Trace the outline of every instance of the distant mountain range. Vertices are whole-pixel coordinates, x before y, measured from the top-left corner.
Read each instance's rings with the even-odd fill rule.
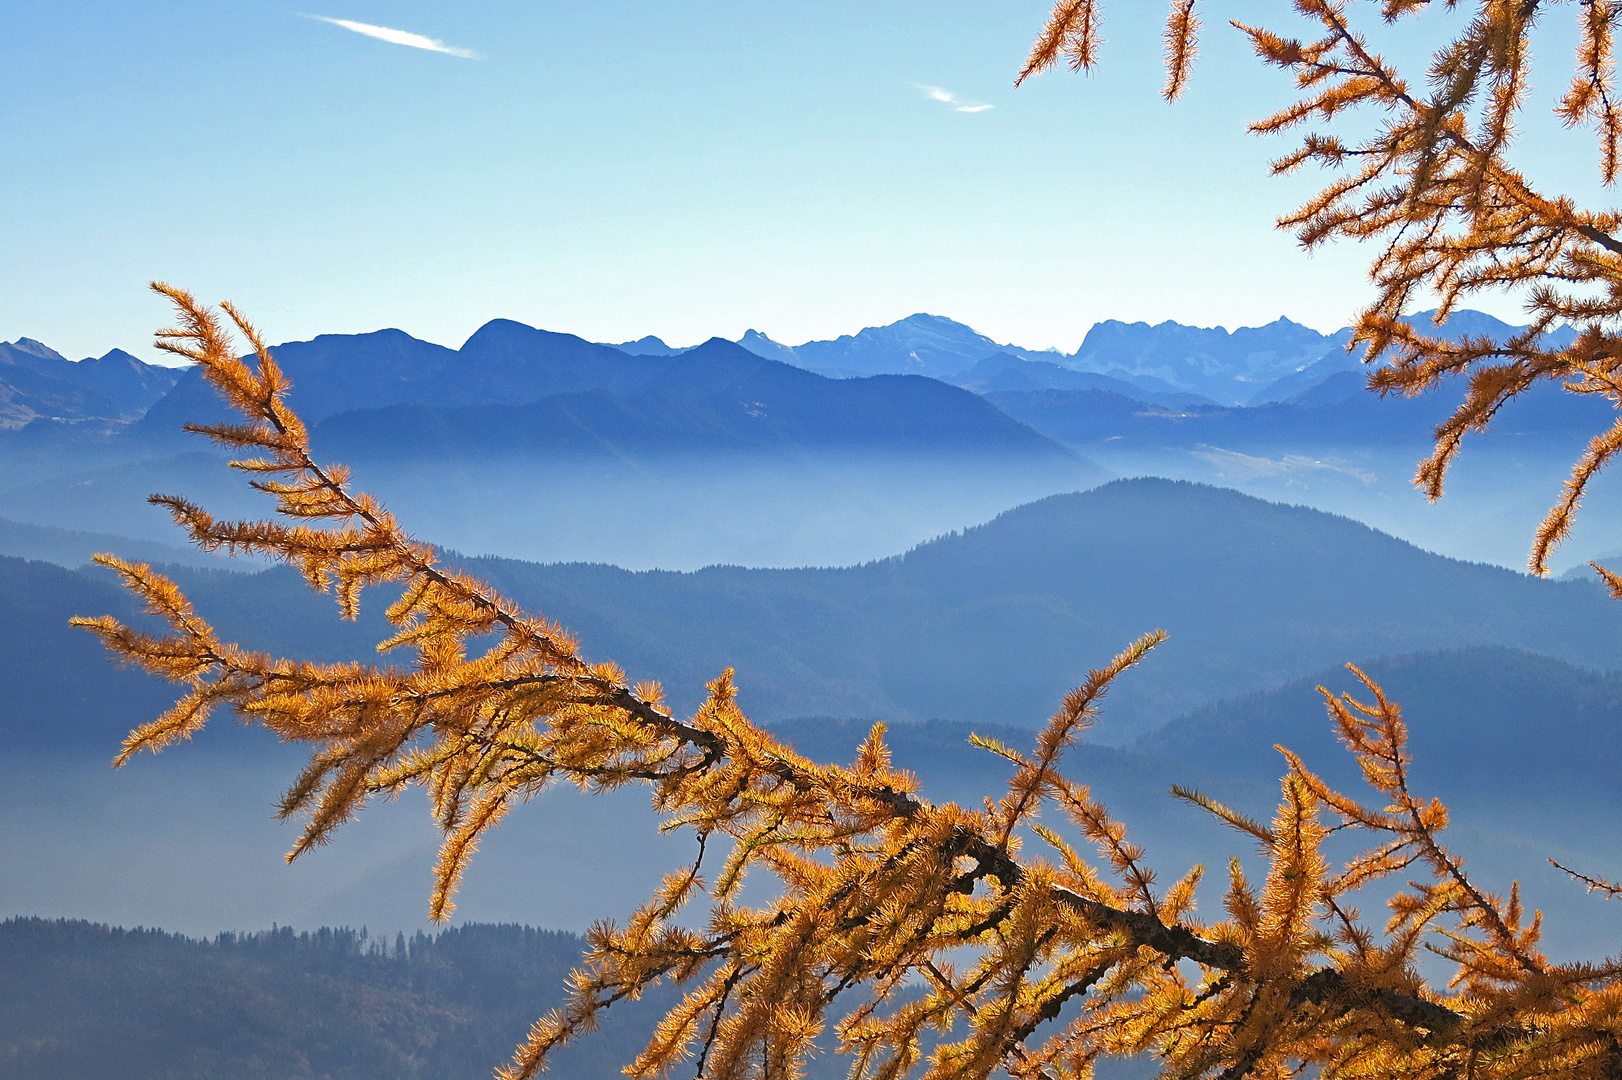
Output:
[[[1268,326],[1235,330],[1187,326],[1169,321],[1156,325],[1105,321],[1094,325],[1075,354],[1066,355],[1056,350],[1032,350],[998,342],[946,317],[919,313],[885,326],[871,327],[835,339],[788,346],[750,329],[738,343],[759,355],[834,376],[845,377],[886,373],[923,374],[961,385],[984,379],[985,372],[970,376],[970,369],[987,358],[1004,354],[1070,371],[1105,375],[1133,387],[1137,393],[1191,397],[1227,405],[1243,404],[1276,379],[1309,365],[1348,340],[1349,330],[1326,336],[1282,317]],[[655,336],[617,346],[640,355],[674,355],[680,353]]]
[[[1222,327],[1204,328],[1185,326],[1170,321],[1154,325],[1105,321],[1093,326],[1069,364],[1076,368],[1131,378],[1156,378],[1177,388],[1201,394],[1228,406],[1249,403],[1270,384],[1344,345],[1350,337],[1349,329],[1327,336],[1282,317],[1265,326],[1228,331]]]
[[[838,449],[1031,455],[1085,465],[1071,452],[1006,416],[972,393],[930,379],[887,376],[835,380],[757,355],[720,338],[674,356],[632,354],[499,319],[483,327],[455,352],[396,331],[350,336],[331,335],[276,347],[278,360],[293,382],[289,400],[314,427],[314,439],[322,451],[357,460],[442,460],[452,457],[605,457],[649,461],[680,454],[779,452],[815,453]],[[197,372],[186,372],[174,389],[121,437],[130,440],[174,445],[181,424],[225,420],[225,407]]]
[[[1078,483],[1102,478],[1102,472],[973,394],[926,377],[885,375],[835,380],[753,354],[733,343],[716,338],[675,358],[641,359],[635,373],[600,364],[593,371],[607,385],[553,393],[526,404],[434,405],[406,404],[331,414],[315,428],[314,441],[327,453],[354,460],[446,459],[455,455],[553,459],[613,457],[652,465],[673,455],[819,454],[834,451],[964,454],[1075,461]],[[542,351],[535,350],[532,370],[541,366]]]
[[[825,343],[808,343],[771,360],[720,338],[680,351],[646,339],[617,348],[504,320],[491,322],[454,350],[395,331],[321,337],[275,347],[321,453],[367,465],[366,481],[412,515],[424,531],[464,549],[546,561],[584,557],[641,567],[687,568],[722,561],[761,566],[828,565],[869,559],[1043,495],[1086,488],[1115,475],[1162,475],[1219,483],[1350,514],[1450,553],[1517,564],[1523,540],[1506,540],[1522,502],[1548,501],[1573,453],[1612,419],[1605,404],[1542,385],[1503,411],[1486,440],[1517,487],[1515,510],[1500,499],[1467,529],[1409,513],[1411,466],[1463,390],[1449,385],[1415,399],[1378,399],[1364,390],[1365,370],[1339,346],[1298,364],[1316,333],[1286,320],[1241,331],[1102,322],[1089,337],[1084,360],[1008,349],[951,320],[920,316]],[[204,448],[181,424],[227,419],[226,409],[196,372],[182,372],[171,389],[146,408],[158,386],[126,383],[119,403],[91,408],[83,403],[0,433],[0,517],[167,541],[169,526],[142,503],[154,489],[217,496],[218,480],[191,486],[201,466],[179,456]],[[103,378],[96,393],[111,400],[119,370],[175,379],[174,370],[52,360],[33,342],[7,371],[19,387],[40,366]],[[1480,313],[1462,312],[1445,330],[1502,336],[1515,329]],[[871,368],[917,369],[914,353],[951,378],[853,374]],[[1203,393],[1173,383],[1220,376],[1232,384]],[[845,377],[829,378],[796,366],[820,357]],[[1241,383],[1264,405],[1224,405]],[[1264,373],[1294,364],[1293,369],[1257,389]]]
[[[1359,357],[1346,351],[1350,328],[1326,335],[1282,317],[1261,327],[1199,327],[1168,321],[1153,325],[1106,320],[1093,325],[1074,354],[1001,344],[952,319],[920,313],[886,326],[866,328],[856,334],[792,347],[751,329],[738,342],[759,355],[839,377],[885,373],[921,373],[981,392],[1050,389],[1104,389],[1155,405],[1259,405],[1285,401],[1336,373],[1363,370]],[[1445,329],[1447,337],[1484,336],[1501,339],[1520,329],[1484,313],[1466,310],[1452,314]],[[655,336],[616,346],[630,353],[667,356],[682,353]],[[1068,377],[1078,373],[1109,377],[1110,383],[1079,383]],[[1026,366],[1008,364],[1008,357],[1026,362]],[[1414,318],[1427,320],[1433,312],[1421,312]]]
[[[692,348],[675,348],[652,336],[610,347],[500,319],[491,321],[455,351],[390,329],[362,335],[331,335],[276,346],[278,359],[294,379],[293,402],[311,423],[342,413],[393,406],[455,407],[524,405],[565,394],[607,394],[616,402],[554,403],[570,414],[551,417],[565,430],[581,427],[582,415],[608,408],[602,422],[650,421],[649,439],[714,429],[717,416],[670,416],[665,403],[676,397],[686,403],[732,395],[738,408],[752,409],[749,386],[789,386],[789,367],[844,379],[890,374],[920,374],[987,396],[1062,442],[1077,445],[1122,432],[1078,432],[1075,427],[1108,405],[1099,399],[1055,397],[1052,392],[1107,394],[1167,411],[1274,405],[1339,405],[1359,390],[1360,362],[1343,348],[1350,330],[1325,335],[1281,317],[1266,326],[1229,330],[1178,325],[1100,321],[1071,356],[1001,344],[952,319],[918,313],[898,322],[830,340],[787,346],[751,329],[730,352],[720,338]],[[128,439],[169,442],[181,423],[222,418],[224,408],[197,374],[148,365],[116,349],[102,358],[71,363],[39,342],[27,338],[0,346],[0,427],[104,421],[101,432],[129,424]],[[1503,337],[1519,329],[1477,311],[1452,315],[1446,332]],[[436,425],[442,433],[480,425],[444,416],[432,422],[426,414],[415,418]],[[1243,420],[1241,427],[1267,426],[1283,413]],[[750,355],[781,364],[778,374],[748,359]],[[916,415],[911,405],[898,401],[899,413]],[[936,393],[936,406],[953,400]],[[902,383],[888,389],[905,397]]]
[[[757,354],[831,375],[846,377],[882,373],[921,374],[948,380],[981,359],[999,352],[1012,352],[1027,358],[1058,357],[996,342],[951,319],[919,312],[888,326],[866,328],[853,335],[844,335],[831,341],[815,341],[792,347],[777,343],[758,331],[750,330],[738,342]]]
[[[72,362],[40,342],[24,337],[10,343],[0,342],[0,430],[16,429],[36,420],[75,423],[90,421],[128,421],[138,418],[173,386],[182,373],[178,369],[147,364],[117,348],[101,357]]]

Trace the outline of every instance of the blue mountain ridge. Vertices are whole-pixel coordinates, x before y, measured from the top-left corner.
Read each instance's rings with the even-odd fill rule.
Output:
[[[181,373],[175,369],[147,364],[117,348],[100,357],[73,362],[39,342],[25,337],[10,343],[0,342],[0,430],[18,428],[39,419],[73,422],[92,420],[127,421],[140,416],[175,384]]]
[[[833,379],[759,356],[719,337],[675,356],[634,356],[575,337],[499,320],[486,324],[458,351],[423,342],[395,330],[362,335],[330,335],[275,347],[277,360],[292,382],[289,400],[313,427],[321,451],[354,460],[553,455],[652,460],[672,455],[729,452],[815,452],[844,449],[1007,453],[1075,463],[1078,483],[1103,477],[1101,471],[967,391],[925,378],[898,376]],[[197,372],[190,373],[122,437],[134,441],[175,443],[182,424],[219,422],[229,413]]]

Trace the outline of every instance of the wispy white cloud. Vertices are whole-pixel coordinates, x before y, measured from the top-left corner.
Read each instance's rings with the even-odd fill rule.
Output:
[[[951,107],[953,111],[968,113],[978,113],[994,108],[989,104],[964,100],[952,92],[939,87],[920,84],[915,84],[916,88],[923,92],[926,97]]]
[[[477,60],[477,54],[471,50],[455,47],[433,38],[411,32],[349,20],[316,15],[305,16],[390,43]]]

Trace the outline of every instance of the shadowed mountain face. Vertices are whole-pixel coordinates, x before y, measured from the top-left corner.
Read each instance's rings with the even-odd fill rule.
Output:
[[[460,405],[527,402],[552,394],[594,389],[621,391],[643,383],[660,367],[654,358],[631,357],[610,347],[592,344],[572,335],[550,333],[503,319],[487,323],[456,351],[389,329],[361,335],[323,335],[313,340],[275,345],[273,353],[293,384],[288,399],[309,424],[340,412],[400,404]],[[170,438],[182,423],[213,422],[228,415],[214,392],[194,370],[130,433],[148,439]]]
[[[637,459],[785,449],[943,450],[958,453],[992,451],[1074,461],[1076,457],[967,392],[927,379],[893,377],[837,381],[756,355],[720,338],[675,356],[631,356],[609,347],[500,320],[485,325],[457,352],[416,340],[396,330],[276,346],[275,354],[294,385],[288,399],[316,429],[316,443],[325,451],[358,460],[552,455]],[[165,440],[184,423],[210,422],[226,415],[214,392],[193,372],[132,431],[132,437]]]
[[[1084,448],[1108,442],[1143,449],[1214,447],[1243,452],[1308,451],[1324,447],[1397,449],[1412,455],[1429,446],[1435,426],[1448,417],[1462,400],[1463,386],[1449,386],[1415,398],[1379,397],[1366,391],[1366,370],[1338,372],[1284,402],[1252,407],[1216,408],[1207,406],[1161,407],[1102,389],[987,392],[988,399],[1004,411],[1068,445]],[[1570,394],[1554,383],[1539,383],[1502,409],[1490,433],[1469,443],[1517,441],[1557,447],[1562,451],[1580,446],[1614,417],[1614,409],[1601,399]]]
[[[759,358],[730,342],[715,339],[647,372],[634,387],[556,393],[529,404],[465,406],[404,405],[333,415],[316,428],[314,439],[323,451],[353,460],[453,457],[611,457],[649,462],[675,456],[852,450],[1024,456],[1055,461],[1074,456],[1026,426],[1009,419],[980,397],[933,380],[900,375],[835,381],[792,366]]]
[[[92,421],[127,421],[136,419],[173,386],[182,373],[179,369],[147,364],[117,348],[101,357],[72,362],[39,342],[24,337],[13,343],[0,342],[0,430],[19,428],[35,420],[75,422]]]
[[[1527,908],[1545,914],[1543,946],[1556,956],[1587,960],[1622,931],[1622,904],[1593,895],[1546,860],[1552,859],[1581,872],[1614,880],[1622,876],[1622,836],[1616,828],[1622,797],[1616,778],[1622,763],[1622,680],[1615,671],[1602,674],[1512,649],[1488,647],[1358,660],[1359,666],[1399,705],[1408,734],[1410,788],[1423,801],[1438,797],[1449,809],[1447,843],[1479,886],[1504,894],[1518,884]],[[1213,703],[1183,716],[1140,742],[1134,749],[1171,776],[1265,822],[1276,807],[1285,760],[1273,747],[1283,745],[1332,786],[1368,805],[1383,806],[1386,798],[1372,790],[1337,736],[1318,686],[1372,704],[1372,693],[1344,667],[1335,666],[1269,691]],[[1330,853],[1339,861],[1379,838],[1353,833],[1331,839]],[[1239,835],[1208,845],[1198,858],[1246,851]],[[1372,898],[1365,898],[1364,914],[1376,922],[1381,912]],[[1186,823],[1197,826],[1203,815],[1191,808]]]
[[[1471,811],[1538,801],[1554,812],[1569,798],[1602,802],[1622,811],[1622,790],[1613,781],[1622,766],[1622,674],[1585,670],[1548,657],[1498,646],[1384,657],[1360,665],[1402,709],[1409,728],[1415,787]],[[1349,790],[1361,785],[1358,769],[1330,723],[1319,687],[1372,702],[1372,694],[1351,672],[1336,666],[1275,689],[1201,707],[1139,741],[1137,750],[1165,761],[1236,777],[1267,777],[1278,772],[1282,762],[1273,746],[1283,744],[1332,782]],[[1535,787],[1509,781],[1516,776],[1537,777]]]

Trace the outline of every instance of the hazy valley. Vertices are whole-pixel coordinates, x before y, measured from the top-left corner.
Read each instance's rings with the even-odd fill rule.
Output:
[[[1566,394],[1533,394],[1467,453],[1448,497],[1427,507],[1407,481],[1450,397],[1379,401],[1366,393],[1343,339],[1285,321],[1239,330],[1101,322],[1072,355],[1016,349],[930,315],[828,341],[785,347],[756,332],[679,351],[651,338],[614,348],[497,319],[455,351],[391,330],[277,346],[316,444],[458,564],[580,634],[586,654],[663,683],[675,708],[689,711],[721,668],[735,667],[744,708],[815,758],[848,757],[872,721],[891,722],[896,755],[933,797],[977,801],[1007,778],[1007,764],[967,745],[970,730],[1018,742],[1086,672],[1147,629],[1165,628],[1171,639],[1111,692],[1102,726],[1077,751],[1074,772],[1107,801],[1168,874],[1215,849],[1248,857],[1248,846],[1164,795],[1173,782],[1195,782],[1257,814],[1276,800],[1280,741],[1338,781],[1351,782],[1312,687],[1352,688],[1338,665],[1362,661],[1407,705],[1423,783],[1457,807],[1457,845],[1495,886],[1521,877],[1535,903],[1561,915],[1554,951],[1580,952],[1584,935],[1615,935],[1618,920],[1541,861],[1549,854],[1622,877],[1614,776],[1622,758],[1622,608],[1588,580],[1538,580],[1515,570],[1574,453],[1609,417]],[[163,564],[222,631],[249,646],[319,660],[366,659],[383,634],[379,594],[348,624],[291,572],[188,550],[147,493],[181,493],[224,515],[259,515],[264,505],[203,441],[178,425],[225,418],[199,378],[119,354],[73,363],[24,338],[0,358],[0,695],[0,912],[213,935],[225,930],[364,925],[391,944],[199,945],[19,922],[0,929],[9,962],[50,964],[64,995],[101,972],[162,970],[211,985],[318,976],[346,1009],[369,994],[408,1017],[390,1048],[435,1031],[410,1069],[513,1038],[455,984],[449,943],[395,954],[392,933],[421,928],[435,836],[420,804],[377,805],[326,850],[284,867],[290,828],[271,821],[270,805],[298,768],[295,753],[222,718],[193,743],[111,774],[106,764],[123,734],[173,700],[169,688],[113,664],[67,617],[103,613],[142,619],[106,571],[83,564],[98,549]],[[458,918],[579,933],[599,916],[621,917],[691,845],[656,832],[642,792],[600,797],[553,790],[507,824],[471,870]],[[521,935],[525,1021],[545,1008],[575,940]],[[1600,492],[1561,566],[1616,549],[1622,502]],[[23,1052],[23,1037],[0,1027],[0,1061],[29,1061],[27,1078],[70,1067],[71,1025],[55,1047]],[[577,1074],[610,1075],[610,1038]],[[1470,312],[1458,332],[1504,332]],[[196,1070],[252,1057],[246,1042]]]

